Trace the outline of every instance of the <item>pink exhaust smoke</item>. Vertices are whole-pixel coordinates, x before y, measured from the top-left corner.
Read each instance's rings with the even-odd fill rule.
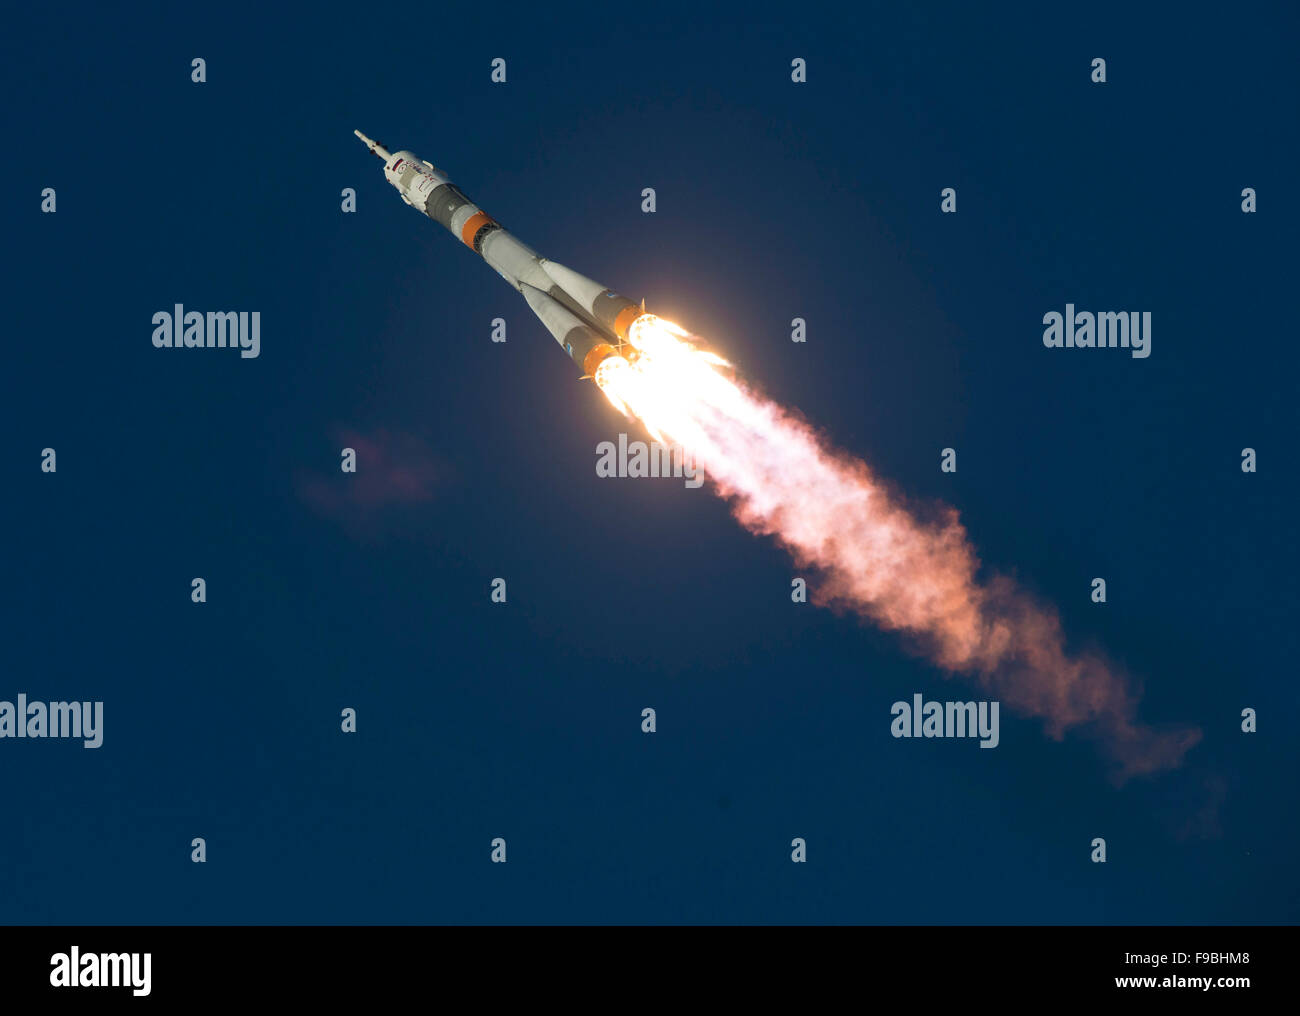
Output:
[[[1042,719],[1053,739],[1076,727],[1095,736],[1118,765],[1121,778],[1174,767],[1201,737],[1199,729],[1157,731],[1137,721],[1137,686],[1098,654],[1069,655],[1057,613],[1001,575],[979,582],[977,555],[953,508],[944,507],[937,521],[924,521],[906,508],[862,462],[831,449],[808,425],[771,402],[723,378],[668,335],[643,341],[647,354],[601,386],[659,435],[689,448],[747,530],[775,538],[802,568],[814,570],[813,599],[820,604],[856,613],[883,628],[903,634],[910,647],[949,673],[974,675],[987,692],[1021,714]]]

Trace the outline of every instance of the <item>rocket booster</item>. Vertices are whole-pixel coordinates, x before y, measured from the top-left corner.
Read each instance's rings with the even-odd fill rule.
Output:
[[[383,162],[386,180],[396,188],[403,201],[440,224],[481,257],[524,296],[525,301],[564,350],[583,370],[585,376],[593,376],[602,360],[610,356],[634,356],[626,338],[633,321],[645,312],[643,306],[564,266],[539,256],[470,200],[441,170],[407,150],[391,152],[359,131],[353,133]]]

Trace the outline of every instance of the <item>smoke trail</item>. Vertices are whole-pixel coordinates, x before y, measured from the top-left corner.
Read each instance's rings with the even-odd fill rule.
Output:
[[[687,334],[652,317],[632,339],[641,355],[631,361],[610,362],[596,378],[613,403],[638,417],[658,436],[666,435],[690,449],[743,525],[754,533],[773,537],[800,566],[816,571],[815,601],[855,613],[905,637],[910,646],[947,672],[970,674],[1009,708],[1044,721],[1049,736],[1059,739],[1068,729],[1079,728],[1096,735],[1125,778],[1176,766],[1200,737],[1200,730],[1157,731],[1137,721],[1138,689],[1113,665],[1096,653],[1068,654],[1058,614],[1002,575],[979,582],[977,555],[954,510],[945,506],[936,518],[926,521],[913,512],[862,462],[834,450],[799,418],[715,372],[718,361],[676,338]]]

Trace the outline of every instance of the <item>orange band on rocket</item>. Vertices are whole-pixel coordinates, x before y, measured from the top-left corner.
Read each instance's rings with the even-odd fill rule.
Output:
[[[472,248],[475,235],[479,229],[494,221],[485,213],[480,211],[467,220],[461,232],[462,243]]]

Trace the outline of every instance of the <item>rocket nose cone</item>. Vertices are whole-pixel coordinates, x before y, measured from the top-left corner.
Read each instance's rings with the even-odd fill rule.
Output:
[[[381,144],[373,140],[358,130],[354,130],[354,134],[367,146],[370,151],[382,160],[386,161],[391,156],[387,149]]]

